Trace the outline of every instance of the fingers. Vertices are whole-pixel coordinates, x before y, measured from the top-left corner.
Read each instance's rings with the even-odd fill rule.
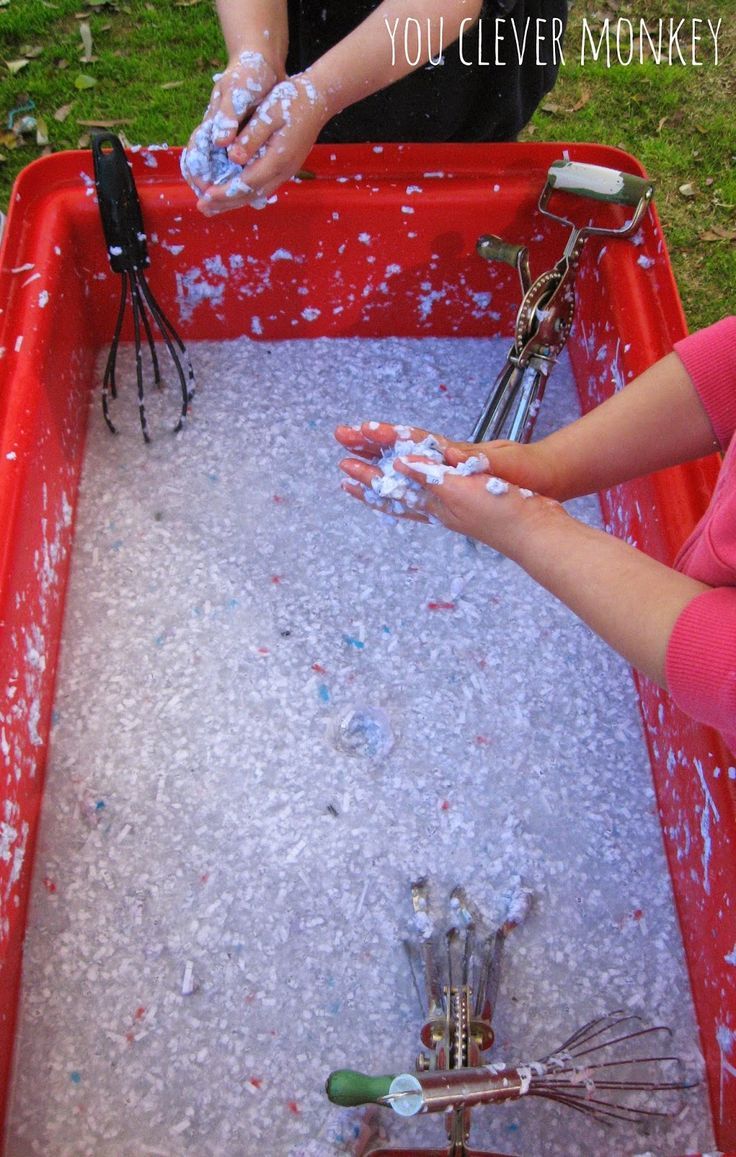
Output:
[[[357,426],[339,425],[335,431],[336,440],[347,449],[364,457],[377,458],[385,451],[392,448],[398,440],[410,440],[414,442],[422,442],[428,435],[427,431],[420,428],[372,421],[367,421]],[[446,440],[437,435],[437,442],[442,446],[446,445]]]
[[[357,482],[342,481],[341,487],[343,491],[378,513],[392,518],[408,521],[427,523],[431,520],[429,514],[416,509],[412,510],[401,506],[397,501],[387,498],[380,498],[372,489]]]
[[[184,178],[195,192],[202,194],[212,182],[212,175],[210,157],[212,145],[211,134],[211,123],[205,120],[193,132],[186,147],[183,151],[181,158],[181,171]]]
[[[213,217],[239,208],[248,204],[251,208],[262,209],[267,204],[267,197],[256,191],[240,177],[236,177],[224,186],[211,186],[203,194],[197,204],[198,209],[205,217]]]
[[[213,77],[215,85],[207,114],[213,118],[213,144],[218,148],[226,148],[234,142],[239,132],[254,110],[276,83],[278,79],[276,69],[258,52],[244,51],[224,72]]]
[[[448,444],[445,450],[445,459],[449,465],[456,466],[465,461],[470,457],[477,456],[482,447],[471,443],[452,442]]]
[[[240,174],[239,168],[231,163],[226,150],[217,145],[217,126],[226,123],[227,118],[222,118],[218,112],[215,117],[206,117],[193,133],[181,158],[181,173],[192,189],[201,196],[211,187],[216,187]],[[237,121],[231,131],[237,131]]]
[[[262,208],[279,186],[293,174],[289,165],[285,165],[271,142],[284,124],[279,116],[264,114],[260,108],[252,118],[243,134],[247,147],[241,147],[241,137],[224,154],[230,165],[229,180],[213,182],[203,191],[197,208],[206,216],[212,216],[248,205],[254,208]]]
[[[339,464],[340,468],[352,481],[343,483],[343,488],[354,497],[359,497],[365,504],[386,514],[415,521],[432,521],[433,513],[430,503],[419,488],[396,478],[387,478],[380,469],[368,462],[355,459],[344,459]]]
[[[282,109],[276,104],[269,102],[270,109],[263,106],[256,111],[244,128],[237,136],[233,135],[228,153],[230,160],[239,165],[244,166],[254,159],[256,155],[268,142],[275,133],[284,126],[285,120]]]
[[[443,484],[447,475],[454,472],[454,467],[446,463],[435,462],[415,455],[409,455],[396,458],[393,465],[396,472],[401,474],[420,485],[424,490],[428,487]]]
[[[218,111],[213,119],[212,135],[213,147],[220,149],[225,149],[235,140],[239,126],[238,120],[223,108]]]
[[[274,86],[278,78],[275,68],[258,52],[243,52],[225,71],[213,77],[214,87],[201,124],[194,131],[182,156],[181,167],[183,176],[201,199],[208,190],[231,182],[239,176],[237,169],[228,157],[226,149],[234,142],[256,106]],[[253,190],[236,189],[230,195],[230,199],[219,204],[220,198],[215,198],[215,206],[208,206],[209,197],[199,208],[208,215],[234,206],[232,198],[249,196]]]
[[[342,460],[339,464],[339,468],[352,479],[364,486],[371,486],[373,479],[379,477],[380,473],[376,467],[372,466],[368,463],[356,459],[348,458]]]

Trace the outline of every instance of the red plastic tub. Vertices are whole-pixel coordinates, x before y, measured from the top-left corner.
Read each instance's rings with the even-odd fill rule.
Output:
[[[144,152],[131,157],[149,238],[152,289],[187,341],[229,339],[249,332],[256,315],[263,340],[323,336],[495,336],[510,334],[519,297],[515,272],[488,265],[474,254],[478,235],[491,231],[510,240],[532,240],[532,260],[537,272],[558,259],[566,230],[538,214],[536,204],[549,164],[563,153],[560,145],[318,146],[307,163],[316,179],[289,185],[263,213],[239,213],[205,221],[179,175],[177,150]],[[38,160],[21,174],[15,188],[0,257],[0,743],[3,755],[0,808],[0,1089],[6,1090],[10,1074],[27,901],[43,778],[89,392],[95,385],[95,361],[112,335],[119,285],[109,268],[92,185],[91,157],[73,152]],[[715,1134],[721,1149],[736,1149],[736,831],[732,759],[716,735],[684,718],[659,690],[640,678],[638,690],[705,1060]],[[578,282],[579,309],[569,348],[584,408],[598,404],[615,386],[600,364],[614,365],[616,381],[628,380],[669,351],[686,328],[656,213],[646,217],[637,246],[619,240],[586,252]],[[714,458],[628,484],[601,498],[609,527],[667,563],[706,505],[719,465]],[[571,144],[564,151],[569,158],[640,173],[636,161],[615,149]],[[223,252],[243,252],[248,261],[225,277],[209,271],[182,279],[181,245],[190,271]],[[370,225],[374,257],[400,261],[402,271],[379,287],[366,247],[348,240]],[[301,317],[297,290],[305,285],[324,305],[317,320]],[[286,244],[295,261],[270,262],[270,254]],[[406,214],[407,184],[421,185]],[[432,311],[421,307],[435,293]]]

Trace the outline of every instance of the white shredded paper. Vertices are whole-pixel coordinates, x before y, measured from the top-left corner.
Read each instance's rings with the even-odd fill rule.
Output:
[[[697,1038],[632,679],[622,661],[512,564],[437,527],[386,523],[340,491],[333,426],[371,418],[415,424],[461,438],[470,432],[509,343],[452,339],[320,340],[267,343],[246,340],[192,348],[199,391],[186,430],[172,437],[178,402],[174,377],[160,398],[149,388],[153,444],[144,447],[137,423],[133,358],[126,349],[113,415],[122,432],[111,438],[93,399],[25,957],[16,1076],[7,1147],[8,1156],[327,1157],[356,1151],[363,1113],[332,1108],[323,1093],[328,1071],[345,1066],[371,1073],[412,1071],[422,1022],[401,942],[411,928],[410,882],[426,874],[441,912],[457,883],[491,923],[511,888],[528,888],[534,897],[528,917],[508,936],[488,1064],[546,1056],[589,1018],[620,1007],[669,1023],[689,1072],[697,1070]],[[534,1097],[473,1113],[472,1146],[537,1157],[672,1156],[713,1147],[703,1087],[686,1095],[683,1115],[645,1128],[616,1124],[610,1129]],[[444,1136],[441,1117],[407,1120],[376,1110],[394,1143],[439,1148]],[[539,430],[568,421],[578,408],[567,362],[551,375]],[[594,499],[573,504],[575,513],[598,525]]]

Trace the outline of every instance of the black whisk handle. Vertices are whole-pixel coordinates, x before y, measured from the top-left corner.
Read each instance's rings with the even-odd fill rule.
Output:
[[[93,136],[91,145],[98,202],[111,267],[116,273],[147,268],[149,261],[141,208],[133,176],[121,141],[114,133],[102,132]]]

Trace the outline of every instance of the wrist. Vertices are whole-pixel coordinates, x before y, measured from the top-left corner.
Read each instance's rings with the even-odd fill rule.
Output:
[[[274,51],[266,42],[255,42],[251,39],[247,42],[240,42],[229,49],[226,67],[228,71],[246,67],[259,74],[270,74],[269,79],[275,83],[285,78],[285,52]]]
[[[529,443],[526,449],[534,458],[534,477],[536,481],[534,488],[537,492],[559,502],[564,501],[571,496],[568,491],[565,475],[565,460],[559,453],[555,453],[554,446],[548,437],[536,442]]]
[[[538,579],[546,558],[553,552],[558,550],[569,526],[575,522],[557,501],[535,493],[530,498],[523,498],[507,544],[503,548],[503,552],[532,576]]]
[[[315,90],[319,95],[325,123],[338,114],[348,105],[354,103],[357,97],[349,91],[343,75],[339,68],[334,67],[333,54],[337,50],[333,49],[324,56],[315,61],[302,75],[308,77]]]

